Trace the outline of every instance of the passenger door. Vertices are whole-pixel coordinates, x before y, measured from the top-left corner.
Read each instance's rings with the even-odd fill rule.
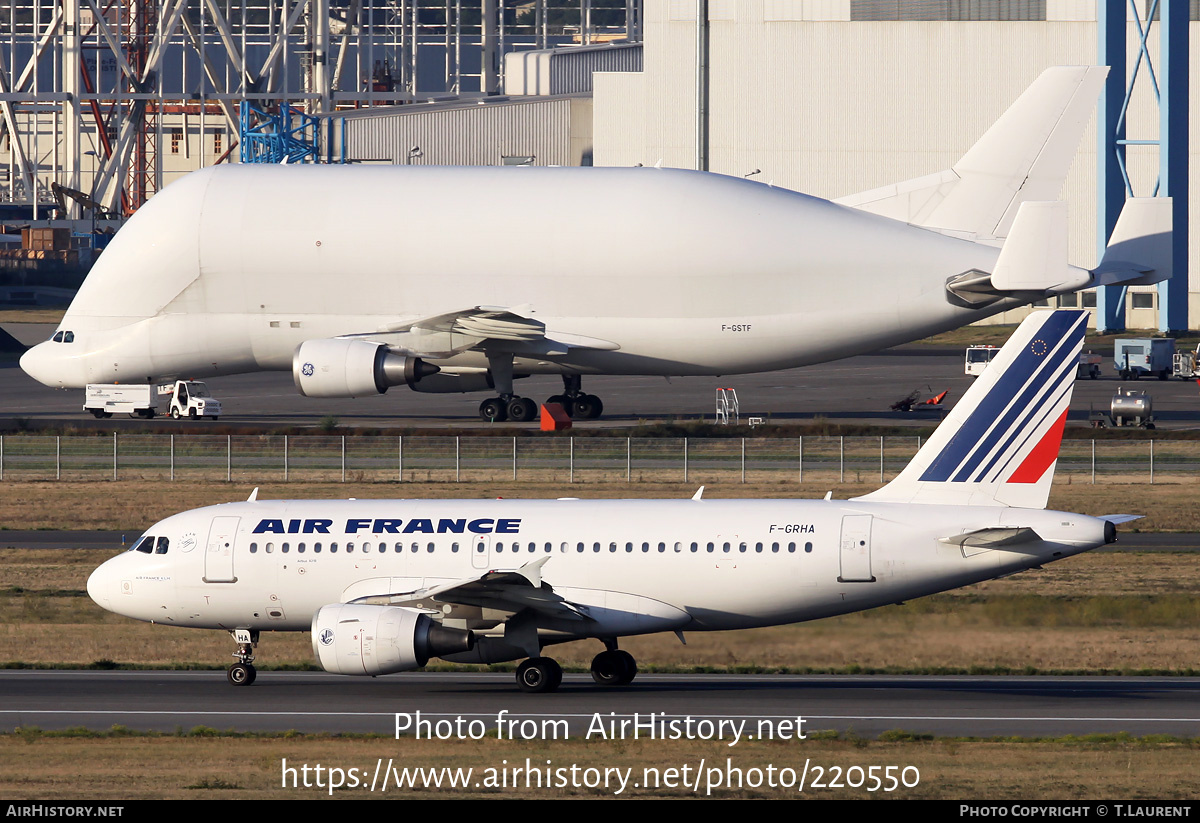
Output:
[[[209,583],[232,583],[237,581],[234,568],[235,546],[238,526],[240,522],[240,517],[223,516],[214,518],[210,527],[205,558],[205,567],[204,582]]]

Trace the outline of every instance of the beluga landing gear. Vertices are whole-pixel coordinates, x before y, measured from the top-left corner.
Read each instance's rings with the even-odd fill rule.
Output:
[[[538,406],[535,401],[517,396],[513,392],[513,355],[509,353],[494,353],[488,352],[489,367],[495,387],[500,396],[485,400],[480,404],[479,413],[482,420],[489,422],[501,422],[508,420],[515,422],[530,422],[537,416]]]
[[[595,419],[600,417],[603,411],[603,404],[600,398],[594,395],[584,393],[581,389],[581,375],[563,375],[564,390],[563,394],[550,397],[546,402],[561,404],[571,417],[579,419]]]

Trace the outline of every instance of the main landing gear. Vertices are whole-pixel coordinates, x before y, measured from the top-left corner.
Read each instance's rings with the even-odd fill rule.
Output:
[[[479,411],[481,419],[490,422],[501,422],[508,420],[515,422],[528,422],[533,420],[538,412],[538,406],[535,401],[509,394],[486,400],[480,404]]]
[[[632,682],[637,673],[636,661],[630,653],[617,649],[615,640],[605,640],[606,650],[595,656],[591,664],[591,676],[597,684],[607,686],[624,686]],[[517,684],[522,691],[533,693],[554,692],[560,685],[563,677],[561,667],[554,659],[547,657],[534,657],[523,662],[518,668],[516,674]]]
[[[488,353],[489,372],[499,396],[485,400],[480,404],[479,413],[482,420],[490,422],[501,422],[508,420],[515,422],[530,422],[537,416],[540,407],[534,400],[517,396],[513,392],[513,355],[509,353]],[[599,397],[581,391],[581,375],[563,375],[564,390],[562,394],[552,396],[545,402],[561,404],[570,416],[577,419],[595,419],[600,417],[603,411],[603,403]]]
[[[546,402],[561,404],[571,417],[579,419],[595,419],[600,417],[603,411],[603,404],[600,398],[594,395],[583,393],[581,389],[581,375],[564,375],[562,379],[564,384],[564,392],[560,395],[551,396]]]
[[[538,415],[538,404],[533,400],[516,396],[513,392],[513,357],[512,353],[488,352],[489,368],[494,386],[500,396],[483,401],[480,405],[479,414],[482,420],[489,422],[501,422],[508,420],[515,422],[530,422]]]
[[[257,672],[252,663],[254,659],[253,647],[257,645],[260,632],[243,629],[238,629],[229,632],[238,644],[238,650],[232,655],[238,662],[230,666],[227,671],[227,679],[230,684],[236,686],[249,686],[255,682]]]

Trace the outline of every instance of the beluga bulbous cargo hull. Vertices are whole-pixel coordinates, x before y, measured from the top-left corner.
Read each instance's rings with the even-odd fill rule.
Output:
[[[951,170],[833,201],[734,177],[675,169],[380,166],[220,166],[195,172],[158,194],[121,229],[79,291],[54,338],[26,352],[21,367],[48,386],[143,382],[268,370],[291,370],[302,395],[357,398],[404,385],[418,392],[488,392],[479,413],[489,420],[531,420],[538,404],[514,393],[514,379],[539,372],[562,375],[564,392],[551,398],[579,417],[599,416],[603,402],[582,389],[583,375],[725,375],[782,369],[832,360],[934,334],[1048,296],[1109,282],[1152,283],[1171,274],[1158,251],[1170,237],[1156,206],[1132,199],[1118,229],[1125,244],[1091,271],[1067,263],[1065,205],[1055,201],[1107,70],[1087,67],[1051,69],[1044,73]]]
[[[1033,568],[1114,542],[1117,525],[1133,515],[1095,517],[1046,509],[1088,313],[1063,311],[1031,314],[902,473],[872,494],[852,500],[705,500],[700,492],[688,500],[257,500],[224,504],[177,514],[152,525],[129,551],[104,563],[88,579],[87,592],[101,607],[129,617],[167,625],[228,630],[238,643],[229,681],[242,686],[255,681],[254,649],[263,631],[311,631],[315,657],[327,672],[371,676],[417,669],[433,658],[487,664],[518,659],[517,684],[526,691],[552,691],[560,685],[562,670],[545,648],[587,638],[605,645],[590,667],[597,683],[616,686],[631,683],[638,669],[619,638],[651,633],[723,630],[779,625],[865,610]]]

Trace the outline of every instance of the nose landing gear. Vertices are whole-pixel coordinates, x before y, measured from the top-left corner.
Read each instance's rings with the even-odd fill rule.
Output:
[[[227,669],[227,679],[230,684],[236,686],[249,686],[255,682],[257,672],[252,663],[254,659],[253,647],[257,645],[259,638],[258,630],[237,629],[230,632],[238,646],[238,650],[231,655],[238,661]]]

